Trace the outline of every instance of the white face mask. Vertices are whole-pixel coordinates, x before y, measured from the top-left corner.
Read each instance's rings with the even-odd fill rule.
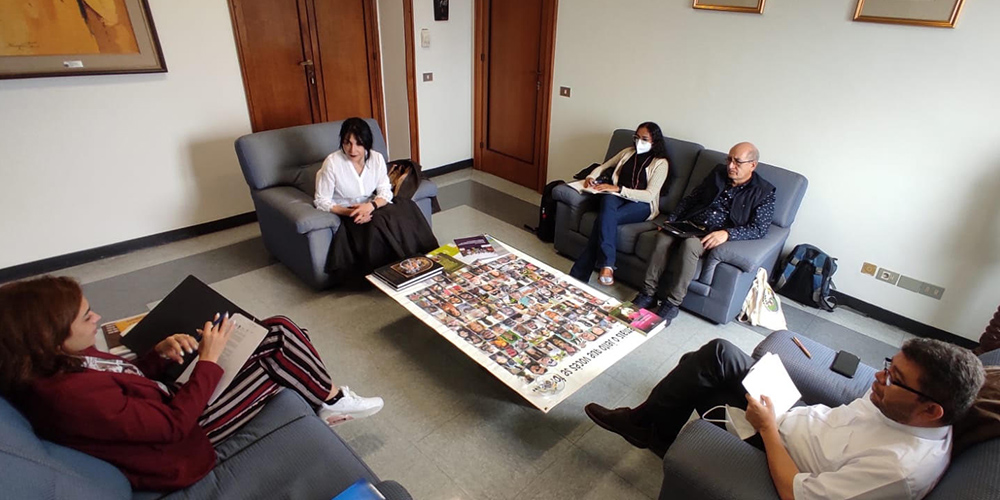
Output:
[[[652,146],[650,142],[640,139],[635,140],[635,146],[637,154],[644,154],[650,151]]]

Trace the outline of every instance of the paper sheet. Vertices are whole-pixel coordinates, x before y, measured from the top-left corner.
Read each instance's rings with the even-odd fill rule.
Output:
[[[234,327],[230,337],[217,363],[223,368],[224,373],[209,401],[210,405],[226,389],[266,335],[269,330],[237,312],[232,316],[231,321]],[[198,360],[196,359],[185,370],[176,381],[182,384],[187,382]]]
[[[752,367],[743,381],[743,386],[751,396],[759,400],[761,395],[766,395],[771,399],[776,416],[786,412],[801,398],[801,393],[798,391],[778,355],[768,352]]]

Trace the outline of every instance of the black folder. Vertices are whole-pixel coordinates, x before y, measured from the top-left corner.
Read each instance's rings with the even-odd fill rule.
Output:
[[[187,334],[200,340],[200,336],[196,331],[204,326],[205,322],[213,319],[216,313],[232,315],[237,312],[256,322],[256,318],[240,308],[193,275],[189,275],[176,287],[121,339],[121,343],[138,356],[143,356],[155,347],[155,345],[168,336],[179,333]],[[173,379],[180,375],[186,365],[197,355],[197,352],[185,356],[185,362],[168,372],[167,377]]]

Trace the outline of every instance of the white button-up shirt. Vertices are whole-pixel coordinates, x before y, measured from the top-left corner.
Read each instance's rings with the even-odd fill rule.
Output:
[[[777,418],[779,433],[791,457],[801,472],[794,477],[793,490],[795,499],[920,499],[930,492],[947,468],[950,458],[952,435],[952,427],[921,428],[900,424],[883,415],[871,401],[870,392],[848,405],[832,408],[821,405],[793,408]]]
[[[313,205],[318,209],[328,212],[334,205],[347,206],[368,202],[376,198],[382,198],[388,202],[392,201],[392,188],[387,173],[387,168],[384,158],[379,152],[372,150],[360,176],[356,171],[353,164],[340,148],[326,158],[316,177],[316,186]]]

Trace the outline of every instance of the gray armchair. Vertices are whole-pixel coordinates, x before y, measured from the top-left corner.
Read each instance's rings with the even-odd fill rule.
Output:
[[[340,225],[340,216],[318,210],[313,205],[316,175],[326,157],[340,147],[339,135],[342,121],[337,121],[292,127],[249,134],[236,140],[235,147],[242,171],[251,192],[265,246],[270,253],[316,290],[331,286],[330,276],[324,270],[331,242]],[[430,224],[431,221],[431,198],[437,196],[437,186],[429,180],[423,180],[413,198]],[[373,148],[389,160],[385,142],[377,122],[372,119],[365,119],[372,130],[374,139]]]
[[[808,185],[807,179],[800,174],[760,162],[756,172],[777,187],[774,220],[766,236],[760,240],[727,242],[707,253],[701,260],[682,307],[721,325],[737,316],[759,266],[771,272],[776,264]],[[670,170],[660,197],[661,214],[657,220],[664,220],[669,212],[704,179],[714,166],[725,161],[726,153],[704,149],[700,144],[669,138],[665,138],[670,159]],[[552,192],[557,204],[554,246],[556,250],[574,259],[583,251],[597,215],[596,196],[581,194],[567,186],[558,186]],[[618,230],[618,246],[616,278],[637,288],[641,287],[650,256],[655,246],[656,226],[651,222],[621,225]],[[605,160],[631,144],[634,131],[630,129],[619,129],[612,134]]]
[[[713,424],[698,420],[683,429],[664,457],[664,477],[659,499],[754,500],[774,500],[778,498],[771,479],[764,452],[740,440]],[[831,349],[801,335],[795,334],[813,355],[811,359],[805,357],[791,339],[792,332],[779,330],[770,335],[755,348],[754,357],[758,358],[768,351],[778,354],[802,395],[802,401],[807,404],[824,404],[832,407],[848,403],[864,395],[874,379],[875,369],[861,363],[853,380],[828,370],[836,353]],[[996,475],[996,465],[1000,459],[1000,439],[994,439],[974,445],[954,459],[940,482],[925,499],[932,500],[960,499],[967,500],[983,500],[1000,498],[1000,475]],[[979,356],[985,365],[1000,365],[1000,349]]]

